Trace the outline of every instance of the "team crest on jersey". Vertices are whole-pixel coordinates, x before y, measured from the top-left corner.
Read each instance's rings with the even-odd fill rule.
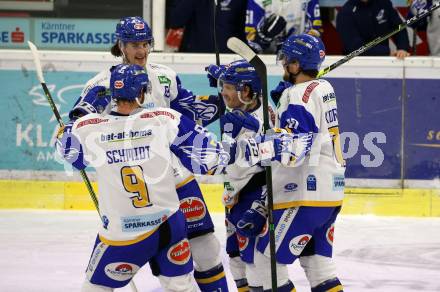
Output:
[[[187,222],[192,222],[200,220],[204,218],[206,214],[206,207],[204,203],[200,198],[196,197],[188,197],[181,200],[180,201],[180,206],[179,208],[184,214]]]
[[[237,235],[236,233],[239,249],[241,252],[245,250],[247,247],[249,243],[249,239],[247,237],[241,236],[241,235],[237,233]]]
[[[176,244],[169,248],[167,255],[169,261],[175,264],[182,265],[186,264],[190,259],[191,258],[190,245],[188,240],[184,239]]]
[[[326,234],[326,238],[328,242],[331,246],[333,245],[334,235],[334,224],[333,224],[327,229]]]
[[[121,80],[116,80],[114,83],[114,88],[116,89],[120,89],[124,87],[124,82]]]
[[[104,271],[105,269],[105,274],[110,278],[117,281],[126,281],[132,278],[136,273],[139,269],[140,267],[134,264],[130,263],[121,262],[117,262],[115,263],[111,263],[105,266]]]
[[[289,244],[289,249],[292,254],[296,256],[299,256],[303,250],[304,248],[310,240],[311,239],[311,235],[307,234],[301,234],[303,235],[299,235],[292,239]]]
[[[319,84],[320,83],[315,81],[308,85],[303,95],[302,100],[305,103],[307,103],[309,99],[311,94],[315,87],[317,87]]]

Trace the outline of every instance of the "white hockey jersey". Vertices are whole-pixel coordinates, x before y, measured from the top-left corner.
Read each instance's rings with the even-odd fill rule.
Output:
[[[219,110],[215,100],[212,100],[205,96],[195,96],[192,92],[187,90],[182,87],[175,71],[165,65],[153,63],[147,63],[146,69],[149,80],[151,82],[152,92],[147,98],[147,103],[143,106],[148,109],[153,109],[159,107],[171,108],[183,114],[194,121],[198,121],[203,125],[208,124],[217,117]],[[81,97],[83,97],[94,87],[99,86],[110,87],[110,80],[111,74],[110,70],[103,70],[87,82],[85,87],[82,92]],[[173,158],[175,166],[176,184],[177,185],[187,180],[192,174],[183,167],[178,160]],[[114,107],[114,103],[110,103],[103,113],[109,113]]]
[[[246,165],[233,164],[226,167],[224,177],[225,185],[222,199],[225,206],[232,207],[238,200],[239,193],[255,174],[264,171],[264,168],[257,164],[250,167]],[[264,126],[263,107],[261,104],[257,109],[248,113],[259,122],[259,128],[256,132],[243,127],[236,137],[236,140],[253,138],[257,133],[264,133]],[[276,117],[275,112],[271,106],[269,106],[269,119],[270,127],[274,126]],[[227,135],[227,133],[223,133],[223,140],[231,139]]]
[[[81,170],[88,164],[96,169],[99,188],[98,200],[103,223],[99,233],[101,237],[108,242],[133,242],[147,237],[163,222],[179,209],[179,201],[176,191],[173,165],[171,165],[171,158],[174,154],[184,166],[196,173],[204,174],[219,165],[219,161],[229,161],[228,155],[206,130],[173,110],[162,108],[151,110],[144,109],[135,114],[128,116],[90,114],[75,121],[72,126],[67,126],[60,143],[64,158]]]
[[[297,206],[338,206],[342,204],[345,182],[344,177],[345,165],[340,144],[336,97],[333,87],[326,80],[318,79],[292,86],[284,91],[278,105],[278,115],[277,126],[297,134],[315,133],[309,154],[291,167],[287,167],[275,162],[272,169],[274,200],[274,209],[280,209]]]
[[[178,96],[178,86],[176,78],[176,73],[168,67],[160,64],[149,63],[146,67],[148,77],[150,82],[151,82],[152,92],[145,107],[147,108],[164,107],[170,108],[170,102]],[[110,85],[110,80],[111,74],[110,70],[103,70],[87,82],[85,87],[80,96],[83,97],[89,92],[89,90],[97,86],[103,86],[109,89]],[[112,108],[107,108],[105,112],[109,113]]]

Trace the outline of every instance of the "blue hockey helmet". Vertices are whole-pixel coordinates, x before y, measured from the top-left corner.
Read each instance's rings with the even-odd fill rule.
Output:
[[[323,43],[320,38],[307,34],[291,35],[282,45],[281,49],[278,54],[277,60],[282,61],[284,65],[288,64],[296,60],[300,65],[303,70],[319,70],[320,67],[325,58],[325,48]]]
[[[111,72],[110,85],[110,89],[112,94],[112,98],[117,100],[121,99],[128,100],[136,100],[140,95],[142,91],[146,92],[149,91],[149,80],[146,71],[142,66],[136,65],[121,64],[112,68]]]
[[[221,87],[223,83],[233,84],[238,92],[244,89],[245,84],[251,88],[255,95],[259,95],[261,93],[262,87],[260,79],[254,67],[250,63],[243,59],[232,62],[225,66],[225,71],[220,75],[219,80],[219,84]]]
[[[152,45],[154,41],[151,29],[143,18],[138,16],[132,17],[127,17],[120,19],[120,20],[116,27],[116,35],[117,39],[123,42],[138,42],[145,41]]]

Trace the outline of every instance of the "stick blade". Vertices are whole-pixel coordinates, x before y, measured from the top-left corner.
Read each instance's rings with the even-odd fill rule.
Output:
[[[256,53],[250,49],[248,45],[239,39],[235,37],[230,37],[227,42],[227,46],[230,50],[239,55],[245,59],[249,62],[256,56]]]
[[[38,79],[39,79],[40,83],[45,83],[45,81],[43,75],[41,63],[39,56],[38,50],[36,46],[30,41],[28,41],[28,45],[30,49],[33,56],[33,58]]]

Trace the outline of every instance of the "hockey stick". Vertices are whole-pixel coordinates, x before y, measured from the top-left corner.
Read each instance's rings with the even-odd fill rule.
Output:
[[[214,47],[216,58],[216,65],[219,66],[220,66],[220,59],[218,45],[217,41],[216,26],[216,22],[217,4],[217,0],[213,0],[213,35]]]
[[[233,37],[228,39],[227,44],[228,48],[248,61],[255,69],[262,83],[263,98],[262,99],[263,106],[264,130],[266,131],[270,129],[269,119],[267,87],[267,73],[266,66],[264,63],[251,48],[238,38]],[[268,208],[269,241],[270,247],[271,274],[272,286],[272,291],[277,291],[276,255],[275,252],[275,238],[273,218],[273,199],[272,176],[271,165],[265,167],[267,188]]]
[[[64,123],[54,102],[50,92],[48,89],[44,79],[41,63],[38,52],[37,48],[32,42],[28,41],[28,45],[32,53],[36,71],[38,79],[40,82],[46,97],[51,108],[58,122],[60,127],[64,126]],[[80,169],[80,174],[89,192],[91,198],[100,217],[102,222],[102,218],[99,209],[97,198],[90,181],[85,171]],[[134,292],[138,292],[138,291],[133,279],[130,282],[130,286]]]
[[[60,127],[64,126],[64,123],[54,102],[50,92],[48,89],[44,79],[42,68],[37,48],[32,42],[28,41],[28,44],[33,56],[33,58],[38,79],[40,82],[48,102],[57,120]],[[85,171],[81,169],[80,174],[84,181],[95,206],[95,207],[99,214],[99,208],[97,198],[89,179]]]
[[[331,71],[347,62],[357,56],[361,54],[380,43],[385,40],[394,35],[423,18],[427,16],[440,7],[440,2],[438,2],[427,10],[423,10],[418,14],[402,23],[394,30],[386,34],[387,35],[380,36],[363,46],[347,55],[343,58],[327,67],[319,71],[317,78],[321,77]]]

